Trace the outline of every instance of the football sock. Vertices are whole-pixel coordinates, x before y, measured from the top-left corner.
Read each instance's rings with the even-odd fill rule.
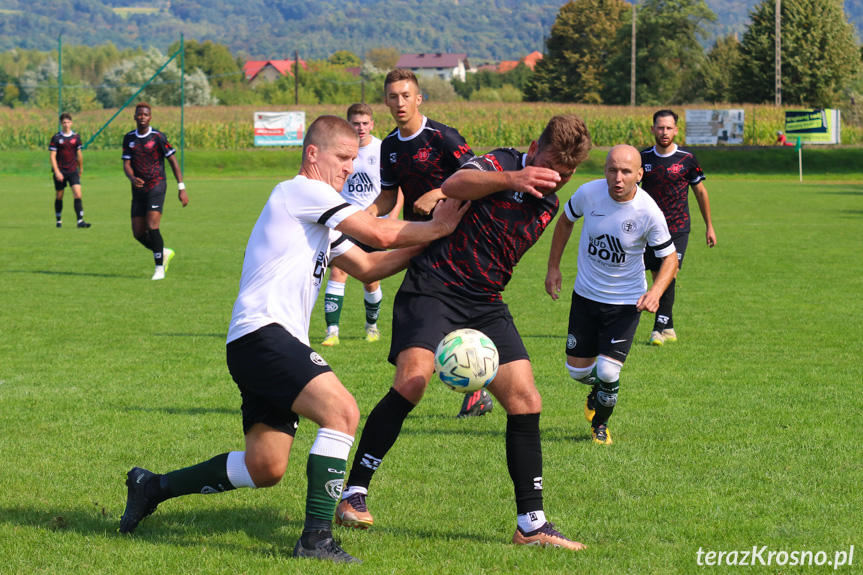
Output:
[[[673,322],[672,313],[675,296],[676,277],[671,282],[659,301],[659,306],[656,313],[654,326],[653,330],[660,332],[665,329],[673,329]]]
[[[392,447],[397,439],[405,419],[415,406],[392,387],[381,401],[377,404],[368,417],[356,451],[349,478],[349,485],[369,488],[372,477],[386,454]]]
[[[338,329],[344,299],[345,287],[345,283],[339,282],[329,281],[327,285],[324,302],[325,302],[325,319],[328,329],[333,326]]]
[[[330,522],[334,515],[344,482],[347,460],[354,438],[348,434],[325,428],[320,428],[307,460],[307,476],[308,484],[306,500],[306,527],[318,531],[323,527],[317,522],[313,521],[309,525],[309,519],[316,519]],[[323,528],[330,528],[329,523]]]
[[[600,381],[597,391],[597,399],[595,409],[595,413],[591,425],[595,428],[603,424],[607,425],[617,400],[619,388],[619,379],[611,383]]]
[[[175,497],[195,493],[208,494],[229,491],[237,487],[229,480],[228,469],[229,454],[225,453],[216,456],[211,459],[193,466],[173,471],[164,475],[164,483],[167,487],[166,498]]]
[[[523,514],[519,514],[517,517],[517,525],[526,533],[536,530],[547,522],[547,520],[543,510],[536,510]]]
[[[372,292],[364,292],[365,307],[366,313],[366,323],[372,325],[376,324],[379,314],[382,298],[382,290],[379,285],[376,290]]]
[[[61,220],[62,213],[63,207],[63,203],[62,199],[55,199],[55,213],[57,221]]]
[[[539,424],[540,413],[533,414],[508,415],[505,435],[507,466],[514,485],[517,510],[517,515],[523,515],[535,510],[543,510],[542,483],[542,455]]]
[[[164,243],[159,228],[149,230],[149,234],[152,250],[156,265],[159,266],[163,265],[163,259]]]
[[[83,221],[83,208],[81,199],[74,199],[74,207],[77,218],[79,222]]]
[[[144,247],[151,251],[152,251],[152,243],[150,237],[149,232],[145,231],[141,236],[135,236],[135,239],[141,243]]]

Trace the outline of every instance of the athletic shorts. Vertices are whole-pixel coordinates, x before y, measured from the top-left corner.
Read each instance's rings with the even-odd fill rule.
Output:
[[[677,252],[678,264],[678,269],[682,268],[682,264],[688,242],[689,232],[670,236]],[[644,264],[646,270],[658,272],[661,266],[662,259],[656,257],[654,251],[648,247],[644,254]]]
[[[149,190],[132,187],[131,217],[146,217],[147,212],[154,211],[162,213],[166,195],[166,182],[162,182]]]
[[[63,182],[58,180],[52,170],[52,176],[54,183],[55,190],[58,191],[64,190],[67,185],[67,183],[70,188],[75,185],[80,185],[80,174],[76,171],[68,172],[60,171],[64,178]]]
[[[409,347],[420,347],[434,352],[440,342],[448,333],[461,328],[471,328],[481,331],[492,340],[497,348],[501,364],[530,358],[506,304],[502,302],[489,302],[464,297],[450,290],[440,282],[411,265],[406,273],[402,284],[394,299],[391,346],[388,361],[395,365],[398,354]]]
[[[232,377],[240,389],[242,400],[243,428],[244,434],[256,423],[263,423],[294,437],[300,417],[290,409],[298,396],[308,383],[316,377],[332,370],[325,360],[308,346],[297,339],[280,325],[274,322],[227,344],[227,364]]]
[[[573,291],[565,355],[580,358],[590,358],[603,355],[624,363],[632,344],[640,318],[640,314],[635,305],[618,305],[601,303],[582,297]]]

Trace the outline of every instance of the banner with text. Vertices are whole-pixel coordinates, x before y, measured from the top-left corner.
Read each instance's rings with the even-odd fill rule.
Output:
[[[729,110],[686,110],[685,145],[696,145],[700,144],[715,145],[743,144],[744,120],[745,113],[743,109],[733,109]]]
[[[305,112],[254,112],[254,146],[298,146],[302,145],[305,133]]]
[[[788,141],[794,141],[799,136],[803,144],[841,144],[841,122],[840,109],[811,109],[808,110],[785,111],[785,132]]]

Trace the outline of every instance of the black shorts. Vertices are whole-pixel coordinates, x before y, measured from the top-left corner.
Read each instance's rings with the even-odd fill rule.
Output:
[[[162,213],[166,195],[166,182],[162,182],[150,189],[132,188],[131,217],[146,217],[147,212],[154,211]]]
[[[673,235],[671,237],[677,251],[678,265],[678,269],[682,268],[682,265],[686,249],[688,243],[689,233],[685,233]],[[648,247],[644,254],[644,261],[645,269],[651,271],[658,272],[661,266],[662,259],[656,257],[654,251]]]
[[[64,180],[62,181],[57,180],[56,175],[52,172],[52,176],[54,183],[55,190],[58,191],[64,190],[67,185],[67,183],[70,188],[75,185],[80,185],[80,175],[78,171],[65,172],[61,170]]]
[[[232,377],[240,389],[242,400],[243,430],[246,434],[254,423],[262,423],[292,436],[296,433],[299,417],[291,408],[297,397],[308,383],[316,376],[333,371],[322,357],[292,335],[280,325],[274,322],[227,344],[227,364]]]
[[[395,365],[398,354],[405,349],[412,347],[420,347],[434,352],[440,342],[448,333],[461,328],[471,328],[481,331],[493,341],[498,350],[500,365],[529,357],[506,303],[481,301],[456,294],[437,280],[411,265],[406,273],[402,284],[394,299],[391,346],[388,361]]]
[[[566,355],[579,358],[592,358],[601,354],[623,363],[628,355],[640,318],[640,314],[635,305],[618,305],[601,303],[582,297],[573,291],[569,320],[568,335],[566,345]]]

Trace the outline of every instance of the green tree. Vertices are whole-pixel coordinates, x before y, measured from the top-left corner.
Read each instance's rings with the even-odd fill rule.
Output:
[[[530,101],[544,101],[601,103],[608,62],[621,49],[617,39],[619,30],[624,26],[631,9],[624,0],[573,0],[562,6],[552,29],[547,44],[547,54],[537,64],[533,76],[525,87],[525,98]]]
[[[390,47],[370,48],[366,53],[366,60],[371,62],[374,67],[380,70],[388,71],[394,67],[401,56],[401,52],[395,48]]]
[[[329,57],[328,61],[331,65],[341,67],[360,67],[362,63],[360,57],[348,50],[340,50],[335,52]]]
[[[240,78],[240,67],[228,47],[208,40],[200,43],[196,40],[192,39],[184,42],[185,54],[185,68],[188,73],[200,68],[204,75],[211,79],[211,83],[220,87],[228,83],[237,82]],[[179,50],[180,45],[179,41],[172,43],[167,54],[171,55]]]
[[[739,71],[742,58],[740,44],[735,35],[731,34],[724,37],[718,38],[700,67],[692,72],[689,78],[685,81],[682,92],[683,100],[687,102],[697,102],[702,101],[715,103],[722,102],[738,102],[735,79]]]
[[[837,105],[841,99],[842,90],[861,68],[860,53],[855,41],[853,28],[846,18],[842,4],[837,0],[786,0],[781,3],[782,33],[782,103],[822,107]],[[751,25],[744,34],[741,47],[742,65],[737,83],[738,93],[743,101],[752,102],[774,101],[775,92],[775,3],[771,0],[765,0],[751,11]]]

